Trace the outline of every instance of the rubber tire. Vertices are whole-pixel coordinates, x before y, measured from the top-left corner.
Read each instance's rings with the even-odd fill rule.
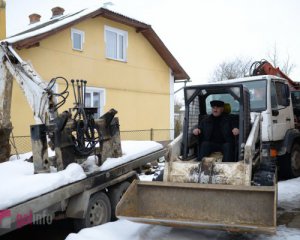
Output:
[[[108,193],[109,199],[110,197],[111,209],[111,219],[112,221],[117,220],[117,218],[115,214],[116,208],[116,207],[118,203],[121,199],[123,195],[126,191],[130,185],[130,182],[126,181],[123,182],[111,188],[109,192]]]
[[[300,145],[297,143],[295,143],[292,148],[291,154],[290,155],[291,163],[290,168],[291,166],[291,175],[294,179],[295,178],[300,176]]]
[[[75,230],[79,231],[81,229],[94,226],[100,225],[109,222],[111,218],[111,205],[108,197],[105,193],[101,192],[95,194],[90,198],[85,218],[81,219],[74,219],[74,226]]]
[[[253,181],[254,181],[254,185],[259,186],[272,186],[276,183],[276,179],[275,172],[266,171],[260,170],[254,174]]]

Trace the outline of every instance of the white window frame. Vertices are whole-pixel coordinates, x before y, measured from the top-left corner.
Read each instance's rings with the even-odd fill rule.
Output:
[[[104,28],[104,32],[105,50],[105,56],[106,58],[121,61],[125,62],[127,61],[127,57],[128,39],[128,32],[123,30],[112,27],[105,25]],[[117,35],[117,40],[116,53],[117,57],[109,56],[108,50],[107,45],[108,47],[107,32],[108,31],[118,34]],[[124,58],[120,57],[119,44],[119,36],[123,36],[123,57]]]
[[[100,104],[99,108],[100,108],[99,116],[102,116],[104,112],[104,107],[106,104],[106,90],[104,88],[90,87],[86,87],[86,93],[90,93],[91,95],[91,100],[92,106],[90,107],[96,107],[94,106],[93,105],[93,93],[95,92],[99,93],[100,97]]]
[[[83,46],[85,39],[85,33],[83,31],[73,28],[71,28],[71,35],[72,45],[72,49],[78,51],[83,51]],[[75,48],[74,43],[73,33],[74,34],[79,34],[81,37],[81,44],[80,48]]]

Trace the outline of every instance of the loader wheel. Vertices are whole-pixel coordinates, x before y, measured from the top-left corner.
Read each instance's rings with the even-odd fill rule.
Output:
[[[260,170],[255,173],[253,177],[253,184],[256,186],[273,186],[276,180],[275,177],[275,173],[270,171],[268,171]]]
[[[115,214],[116,208],[116,207],[118,203],[121,199],[123,195],[126,191],[129,186],[130,186],[130,182],[126,181],[119,184],[112,188],[108,194],[110,199],[111,205],[111,220],[116,220],[117,218]]]
[[[105,193],[101,192],[95,194],[90,198],[85,218],[81,219],[76,219],[74,220],[74,224],[75,230],[81,230],[79,229],[100,225],[110,221],[111,217],[111,207],[109,199]]]
[[[273,157],[263,157],[261,160],[261,162],[259,168],[254,172],[253,177],[253,185],[260,186],[273,186],[277,181],[277,170],[276,163],[277,159]]]

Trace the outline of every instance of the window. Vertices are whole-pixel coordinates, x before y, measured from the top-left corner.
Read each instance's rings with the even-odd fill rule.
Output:
[[[287,85],[281,82],[275,82],[275,85],[277,97],[278,105],[284,106],[288,106],[289,104],[288,100],[289,94]]]
[[[105,89],[99,88],[88,87],[86,88],[85,101],[85,106],[88,107],[94,107],[98,109],[98,110],[97,114],[95,114],[94,118],[99,118],[103,113],[103,109],[105,105]]]
[[[72,47],[74,50],[83,51],[84,36],[84,32],[76,29],[74,29],[72,27],[71,32]]]
[[[254,80],[256,81],[243,82],[241,83],[245,86],[244,87],[248,88],[250,95],[250,105],[251,111],[256,112],[260,112],[266,110],[267,106],[267,84],[266,80]]]
[[[128,40],[128,33],[125,31],[107,26],[105,26],[105,32],[104,36],[105,38],[106,54],[106,58],[108,58],[121,61],[126,61],[126,52]]]
[[[274,82],[271,82],[271,108],[273,109],[277,109],[278,106],[277,99],[275,84]]]
[[[205,100],[206,108],[206,112],[207,114],[211,114],[212,113],[212,109],[210,103],[213,100],[220,100],[224,102],[225,103],[230,105],[229,109],[230,113],[234,114],[238,114],[239,112],[239,102],[233,98],[233,96],[227,93],[221,93],[219,94],[212,94],[208,96]]]

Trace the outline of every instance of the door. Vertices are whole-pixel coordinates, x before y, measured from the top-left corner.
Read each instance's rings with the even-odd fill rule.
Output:
[[[277,80],[272,80],[271,85],[271,107],[272,111],[271,115],[272,135],[273,136],[271,140],[275,141],[284,139],[285,133],[286,135],[287,130],[291,128],[293,124],[293,117],[289,96],[289,92],[287,84],[281,81]]]

